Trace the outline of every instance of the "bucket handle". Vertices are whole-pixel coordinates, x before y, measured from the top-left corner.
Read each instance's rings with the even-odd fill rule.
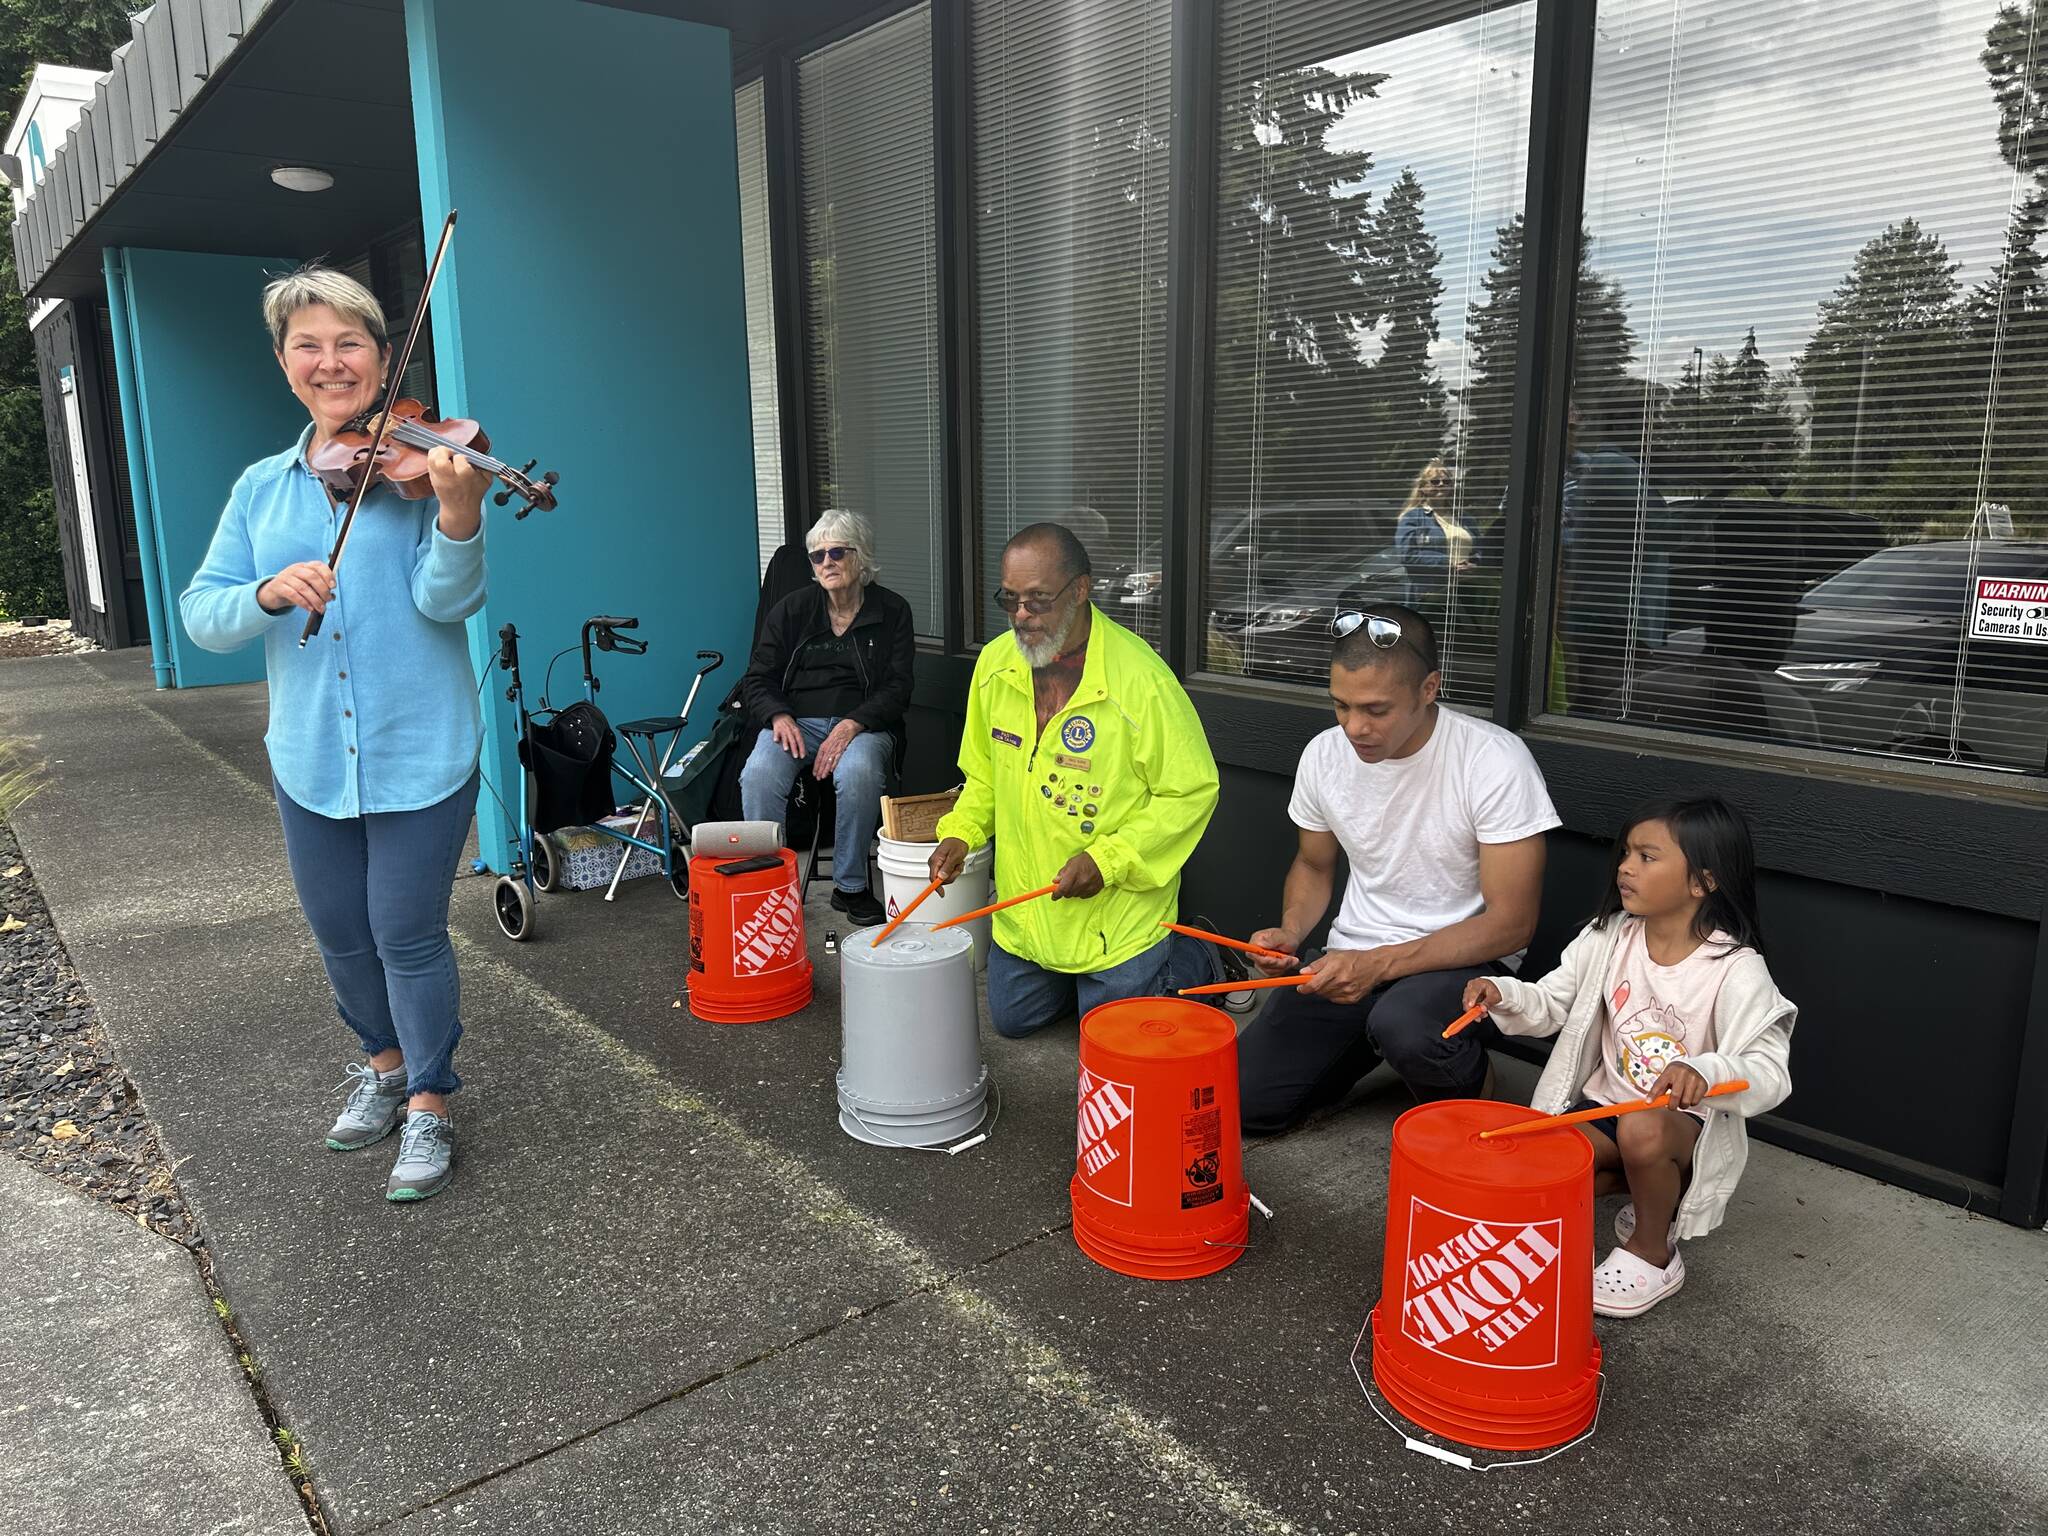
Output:
[[[1268,1222],[1273,1219],[1275,1212],[1254,1193],[1247,1189],[1247,1197],[1251,1206],[1256,1209]],[[1230,1248],[1249,1252],[1254,1245],[1248,1241],[1244,1243],[1221,1242],[1214,1240],[1204,1239],[1204,1245],[1217,1248]]]
[[[944,1154],[950,1156],[956,1155],[988,1140],[1000,1115],[1001,1100],[996,1078],[991,1073],[988,1078],[989,1093],[996,1101],[984,1124],[975,1134],[949,1146],[929,1146],[896,1141],[866,1120],[851,1103],[842,1103],[842,1108],[882,1143],[899,1149]]]
[[[1534,1466],[1571,1450],[1592,1436],[1597,1429],[1601,1410],[1604,1405],[1605,1373],[1601,1372],[1598,1379],[1595,1413],[1591,1422],[1579,1435],[1539,1456],[1489,1462],[1481,1462],[1418,1439],[1396,1422],[1383,1407],[1359,1367],[1358,1357],[1370,1329],[1372,1313],[1369,1309],[1351,1353],[1351,1363],[1354,1374],[1369,1405],[1388,1427],[1402,1438],[1405,1448],[1468,1471],[1486,1472],[1506,1467]]]

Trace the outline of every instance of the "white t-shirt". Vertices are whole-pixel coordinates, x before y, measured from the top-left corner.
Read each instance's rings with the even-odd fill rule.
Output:
[[[1364,949],[1419,939],[1479,913],[1484,907],[1478,877],[1479,845],[1515,842],[1561,825],[1538,767],[1522,740],[1500,727],[1440,705],[1430,740],[1412,757],[1369,764],[1360,760],[1339,726],[1313,737],[1301,756],[1289,809],[1290,819],[1304,830],[1333,832],[1350,861],[1348,884],[1328,942],[1333,949]],[[1522,952],[1500,958],[1518,966]]]

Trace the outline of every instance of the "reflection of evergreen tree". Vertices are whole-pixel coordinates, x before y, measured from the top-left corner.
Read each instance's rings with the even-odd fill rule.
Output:
[[[1890,515],[1901,533],[1913,530],[1930,515],[1974,505],[1982,424],[1981,392],[1971,385],[1957,270],[1941,240],[1909,219],[1888,228],[1860,249],[1848,274],[1819,308],[1820,322],[1795,366],[1807,397],[1808,454],[1802,486],[1808,496],[1871,508]]]
[[[1443,448],[1446,395],[1429,353],[1439,334],[1437,305],[1445,284],[1435,275],[1440,253],[1422,218],[1424,192],[1412,170],[1405,170],[1381,203],[1374,227],[1383,298],[1382,350],[1370,369],[1364,438],[1369,455],[1368,482],[1377,494],[1397,486],[1404,492],[1417,471]]]
[[[1220,144],[1214,389],[1212,507],[1231,508],[1321,494],[1355,479],[1362,468],[1359,422],[1366,365],[1359,355],[1360,338],[1385,319],[1385,285],[1373,252],[1370,202],[1362,186],[1373,164],[1369,153],[1332,149],[1328,135],[1350,108],[1372,97],[1385,76],[1308,66],[1227,85]]]
[[[1490,268],[1482,279],[1484,295],[1468,313],[1466,337],[1472,372],[1465,394],[1461,449],[1464,503],[1470,517],[1491,518],[1506,485],[1524,246],[1523,216],[1519,214],[1498,229]],[[1573,398],[1585,415],[1596,422],[1611,421],[1639,401],[1643,385],[1628,376],[1636,341],[1626,313],[1626,296],[1619,283],[1589,265],[1590,237],[1583,229],[1579,240],[1573,339]]]
[[[1733,360],[1718,352],[1703,368],[1697,359],[1687,361],[1677,384],[1657,407],[1651,470],[1668,490],[1707,495],[1735,495],[1782,492],[1792,476],[1800,449],[1785,386],[1762,356],[1752,327]]]

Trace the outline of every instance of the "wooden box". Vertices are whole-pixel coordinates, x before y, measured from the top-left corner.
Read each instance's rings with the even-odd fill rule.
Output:
[[[958,788],[944,792],[912,796],[882,796],[883,835],[893,840],[916,843],[937,841],[936,824],[956,803],[959,793]]]

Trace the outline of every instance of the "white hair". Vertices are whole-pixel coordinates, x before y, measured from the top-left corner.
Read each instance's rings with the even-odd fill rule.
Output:
[[[872,526],[863,514],[843,509],[827,509],[806,534],[806,547],[809,551],[840,544],[853,549],[858,561],[858,579],[863,586],[875,580],[876,570]]]
[[[383,309],[373,294],[357,280],[338,270],[309,263],[266,284],[262,294],[263,316],[275,349],[281,353],[291,320],[298,312],[312,305],[325,305],[346,320],[362,326],[381,350],[389,344]]]

